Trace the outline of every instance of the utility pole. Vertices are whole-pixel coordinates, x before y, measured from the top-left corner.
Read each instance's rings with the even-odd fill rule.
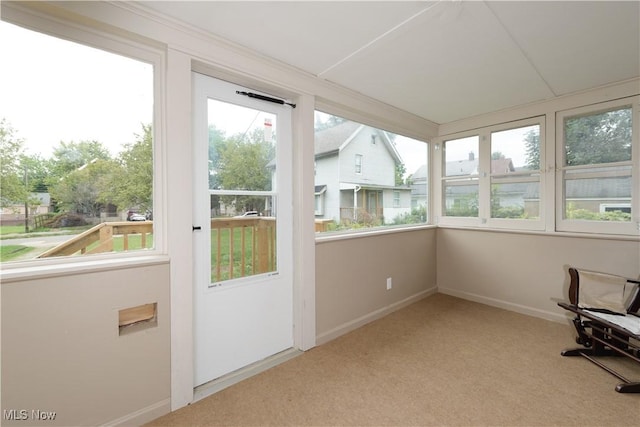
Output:
[[[25,190],[26,190],[25,195],[25,233],[29,233],[29,204],[28,177],[28,170],[26,164],[24,168],[24,172]]]

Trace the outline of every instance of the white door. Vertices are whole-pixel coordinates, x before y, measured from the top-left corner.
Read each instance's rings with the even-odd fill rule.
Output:
[[[293,346],[292,207],[291,106],[262,100],[248,89],[193,72],[194,105],[193,112],[194,140],[194,170],[184,173],[194,173],[194,358],[194,385],[200,385],[289,348]]]

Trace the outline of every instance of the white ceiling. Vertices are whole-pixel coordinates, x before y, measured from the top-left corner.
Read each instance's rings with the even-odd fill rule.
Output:
[[[315,75],[437,123],[443,123],[584,90],[640,76],[640,1],[513,1],[475,1],[445,0],[412,2],[398,1],[289,1],[281,2],[259,1],[153,1],[140,4]]]

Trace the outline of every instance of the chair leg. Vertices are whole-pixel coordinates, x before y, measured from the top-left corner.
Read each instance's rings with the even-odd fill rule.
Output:
[[[622,383],[617,385],[615,389],[617,392],[622,393],[640,393],[640,382],[634,382],[630,383]]]

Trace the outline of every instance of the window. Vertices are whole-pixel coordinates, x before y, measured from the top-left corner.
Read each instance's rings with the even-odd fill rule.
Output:
[[[9,234],[27,239],[24,243],[3,245],[2,263],[54,257],[153,249],[153,64],[34,32],[0,21],[0,39],[13,41],[2,45],[2,66],[0,72],[0,142],[2,198],[1,233],[3,240]],[[137,48],[106,39],[110,48],[123,48],[129,54]],[[47,232],[48,238],[29,239],[40,232]],[[141,56],[153,57],[148,51]]]
[[[490,195],[490,218],[533,220],[540,219],[540,124],[533,125],[491,132]]]
[[[324,215],[324,197],[327,187],[326,185],[322,185],[318,186],[315,186],[315,215],[320,216]]]
[[[461,134],[442,141],[441,201],[442,211],[441,223],[481,226],[485,224],[490,227],[520,229],[540,229],[544,226],[541,217],[541,171],[542,147],[541,140],[543,118],[537,118],[502,125],[483,128],[471,134]]]
[[[355,157],[355,173],[357,174],[361,174],[362,172],[362,162],[363,156],[360,154],[356,154]]]
[[[443,203],[445,216],[458,217],[478,217],[479,211],[479,156],[479,136],[475,135],[467,137],[449,140],[443,143],[444,151]]]
[[[316,228],[325,231],[337,231],[410,224],[424,224],[427,220],[428,181],[427,154],[428,147],[426,143],[332,115],[316,112],[315,149],[315,173],[316,221],[323,226]],[[362,162],[366,155],[366,168]]]
[[[393,207],[396,208],[400,207],[401,199],[400,195],[400,191],[394,191],[393,194]]]
[[[638,136],[634,134],[634,119],[638,118],[637,97],[635,102],[629,99],[567,111],[558,114],[558,155],[561,166],[557,176],[558,189],[557,193],[558,229],[566,231],[581,231],[620,234],[637,234],[637,229],[634,230],[633,217],[637,216],[638,200],[632,196],[638,194],[637,181],[637,160]]]

